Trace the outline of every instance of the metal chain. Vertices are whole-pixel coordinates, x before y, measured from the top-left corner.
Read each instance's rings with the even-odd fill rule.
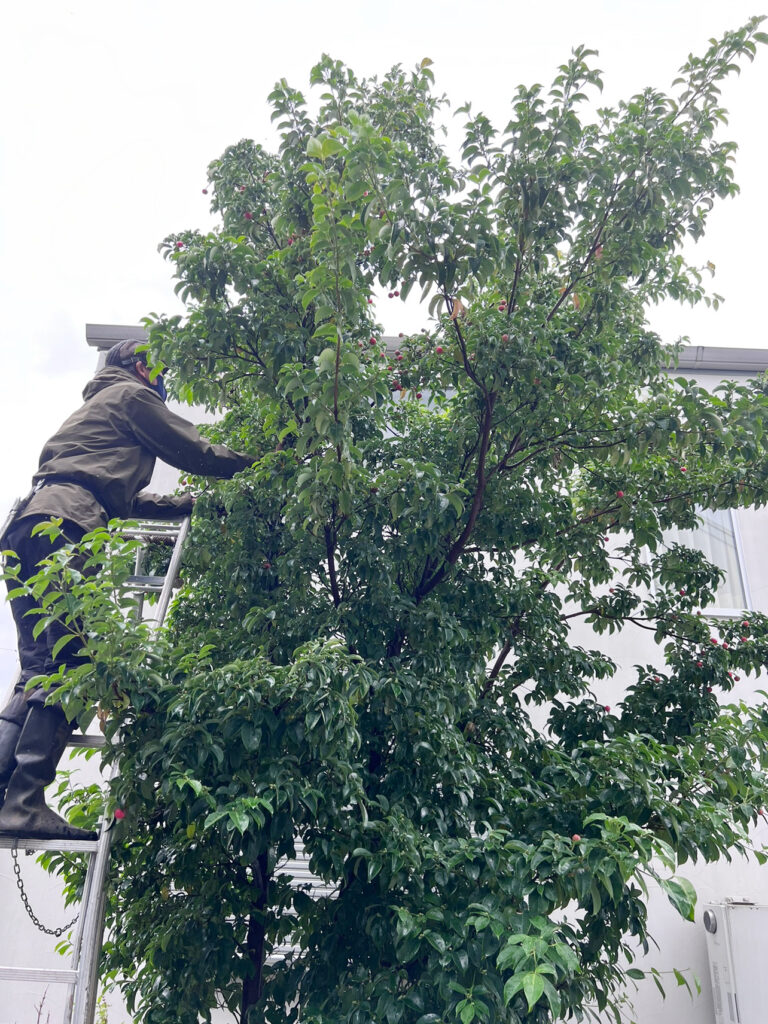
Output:
[[[73,926],[78,920],[79,914],[68,924],[64,926],[51,929],[44,926],[36,916],[30,904],[29,899],[24,886],[18,859],[18,847],[16,843],[12,849],[12,856],[14,861],[13,870],[16,877],[16,883],[20,893],[22,902],[29,917],[35,926],[43,933],[59,938]]]

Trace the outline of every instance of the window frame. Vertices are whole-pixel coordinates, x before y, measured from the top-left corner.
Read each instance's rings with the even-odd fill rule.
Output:
[[[743,607],[733,607],[717,605],[712,605],[702,610],[708,616],[726,619],[737,618],[744,612],[753,611],[753,606],[741,536],[738,520],[735,514],[736,510],[729,508],[720,510],[726,512],[730,523],[736,561],[745,603]],[[694,532],[702,527],[697,526],[690,532]],[[688,547],[695,547],[689,543]]]

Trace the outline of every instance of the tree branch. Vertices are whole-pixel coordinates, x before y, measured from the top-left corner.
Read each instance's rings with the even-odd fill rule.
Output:
[[[249,918],[245,949],[245,956],[252,966],[253,974],[243,980],[241,1004],[241,1023],[245,1024],[248,1019],[249,1008],[257,1005],[263,994],[263,969],[265,958],[265,926],[264,915],[268,900],[268,854],[265,850],[259,856],[256,864],[252,865],[254,873],[254,881],[260,888]]]
[[[477,485],[467,521],[463,530],[448,552],[440,567],[423,585],[418,587],[414,595],[414,599],[418,602],[437,585],[445,576],[449,567],[455,564],[471,535],[482,507],[488,478],[486,472],[486,462],[492,429],[493,412],[498,392],[490,392],[487,397],[481,432],[481,438],[476,475]]]
[[[338,586],[337,576],[335,562],[335,545],[336,539],[330,526],[327,523],[324,527],[324,531],[329,578],[334,605],[336,608],[341,604],[341,598]]]

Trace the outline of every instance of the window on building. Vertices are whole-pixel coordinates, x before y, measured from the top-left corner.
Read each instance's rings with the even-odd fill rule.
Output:
[[[701,551],[710,562],[724,570],[727,575],[718,589],[712,610],[723,613],[736,612],[749,608],[750,604],[737,528],[732,510],[699,510],[701,524],[694,530],[673,530],[668,539]]]

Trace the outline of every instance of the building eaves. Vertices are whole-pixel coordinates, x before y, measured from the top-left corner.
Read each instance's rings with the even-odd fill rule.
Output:
[[[768,350],[737,347],[687,346],[681,350],[676,366],[670,366],[671,371],[714,373],[718,374],[739,373],[753,375],[768,370]]]
[[[121,341],[128,340],[138,340],[145,341],[149,339],[145,329],[136,325],[127,325],[95,324],[86,323],[86,340],[88,345],[95,348],[99,351],[104,351]]]
[[[676,366],[670,366],[670,372],[734,373],[755,374],[768,370],[768,349],[756,349],[737,347],[687,346],[680,351]],[[86,340],[88,345],[103,352],[118,342],[126,339],[147,341],[147,331],[138,325],[90,324],[86,325]],[[383,336],[387,350],[394,351],[398,346],[401,338],[392,336]]]

